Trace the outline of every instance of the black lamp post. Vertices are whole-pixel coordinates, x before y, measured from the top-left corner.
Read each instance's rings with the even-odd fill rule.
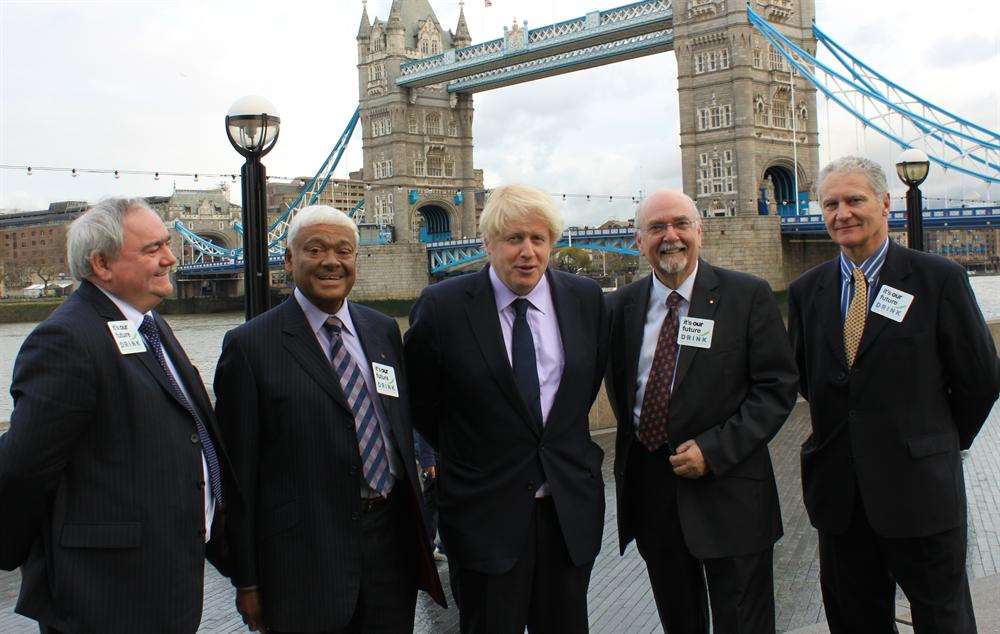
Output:
[[[273,148],[278,138],[280,121],[275,108],[267,99],[257,96],[248,96],[235,101],[226,118],[226,130],[230,143],[246,160],[242,170],[242,200],[244,273],[246,320],[251,319],[269,309],[269,283],[266,187],[266,171],[260,160]]]
[[[908,247],[923,252],[922,197],[918,186],[927,178],[929,170],[929,158],[922,150],[910,148],[901,153],[896,165],[897,173],[902,182],[908,186],[906,198]]]

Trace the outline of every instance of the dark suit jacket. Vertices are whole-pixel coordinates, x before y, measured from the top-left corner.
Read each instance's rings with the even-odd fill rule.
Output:
[[[607,332],[600,288],[592,280],[557,271],[547,271],[565,356],[563,376],[544,428],[539,428],[517,389],[502,336],[501,326],[487,267],[475,274],[458,277],[426,287],[411,313],[411,326],[405,337],[406,361],[412,389],[415,426],[438,452],[439,529],[452,565],[494,575],[511,569],[523,550],[533,509],[535,492],[541,483],[547,481],[570,556],[576,566],[591,562],[599,551],[604,517],[604,488],[601,470],[603,451],[589,437],[588,414],[599,387],[606,358]]]
[[[1000,381],[996,350],[962,267],[944,258],[916,251],[891,243],[874,294],[885,284],[915,296],[901,324],[870,311],[853,369],[847,367],[842,334],[839,258],[815,267],[793,282],[789,290],[789,328],[800,373],[800,391],[810,404],[813,432],[802,447],[802,473],[805,503],[814,527],[835,534],[845,531],[851,520],[855,491],[859,489],[871,527],[883,537],[911,537],[931,535],[963,524],[966,518],[964,481],[959,450],[970,446],[997,397]]]
[[[671,449],[692,438],[697,442],[712,471],[700,479],[677,479],[677,510],[687,546],[694,555],[702,559],[746,555],[770,547],[783,533],[773,471],[767,445],[783,424],[795,402],[796,374],[793,358],[774,295],[765,280],[713,266],[702,260],[697,271],[688,316],[712,319],[715,323],[710,350],[681,345],[670,402],[667,428]],[[653,277],[648,276],[621,289],[609,297],[612,318],[611,349],[606,388],[618,422],[615,463],[621,552],[635,536],[629,520],[630,496],[643,493],[626,486],[627,460],[635,435],[633,415],[639,358]]]
[[[173,395],[163,371],[152,352],[120,355],[106,322],[125,319],[116,306],[94,285],[86,282],[28,336],[17,358],[11,391],[15,404],[10,430],[0,440],[0,542],[4,543],[5,567],[20,563],[18,552],[30,547],[23,570],[17,612],[67,632],[195,632],[201,619],[205,546],[201,448],[192,418]],[[229,466],[203,382],[166,323],[156,316],[164,345],[215,443],[229,485]],[[224,533],[219,512],[213,527],[213,543]],[[237,491],[229,486],[227,497],[239,498]],[[27,512],[14,505],[29,501]]]
[[[260,586],[265,623],[270,628],[287,631],[335,630],[346,626],[354,611],[360,587],[361,549],[360,514],[362,474],[354,418],[337,377],[296,299],[291,297],[277,307],[227,333],[215,379],[217,413],[230,449],[235,471],[246,493],[244,504],[231,505],[229,523],[233,561],[232,581],[236,587]],[[405,473],[395,484],[392,495],[405,495],[413,537],[413,551],[419,559],[420,585],[442,603],[444,599],[417,501],[420,494],[414,460],[412,429],[407,406],[409,389],[403,367],[399,329],[396,321],[364,306],[348,303],[351,316],[368,360],[395,367],[400,398],[371,394],[381,400]]]

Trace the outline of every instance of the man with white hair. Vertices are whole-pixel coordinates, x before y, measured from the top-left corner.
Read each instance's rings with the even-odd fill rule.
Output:
[[[587,591],[593,562],[600,547],[604,513],[603,452],[589,437],[588,414],[602,379],[607,347],[606,323],[600,288],[591,280],[548,268],[549,257],[564,224],[550,196],[534,188],[512,184],[492,190],[479,223],[490,263],[479,272],[427,286],[413,309],[405,343],[407,364],[413,392],[414,425],[438,452],[439,530],[449,558],[449,568],[463,632],[521,634],[525,631],[580,633],[588,630]]]
[[[309,206],[299,210],[289,226],[284,268],[294,280],[293,296],[278,306],[226,334],[215,378],[216,410],[227,441],[232,444],[233,467],[246,496],[232,507],[229,528],[233,555],[232,582],[237,588],[237,608],[251,629],[272,632],[412,632],[418,586],[445,604],[422,517],[409,411],[409,388],[403,364],[399,328],[395,320],[347,299],[355,281],[359,233],[353,220],[330,206]]]
[[[885,173],[877,163],[863,157],[845,156],[822,168],[818,181],[818,194],[828,232],[841,251],[836,257],[801,275],[789,287],[789,328],[800,373],[800,392],[810,405],[812,433],[802,446],[801,460],[805,507],[819,536],[820,576],[824,604],[831,632],[894,632],[896,583],[909,599],[915,632],[974,633],[976,628],[966,570],[967,517],[965,485],[960,451],[970,447],[996,401],[1000,384],[1000,364],[994,343],[962,266],[941,256],[907,249],[889,238],[888,220],[890,201]]]
[[[11,389],[14,403],[10,429],[0,440],[0,566],[9,569],[21,564],[21,587],[16,612],[37,620],[43,634],[61,632],[163,632],[194,633],[201,622],[205,551],[218,566],[225,504],[239,499],[204,384],[165,321],[153,309],[174,291],[168,274],[176,261],[169,248],[170,236],[160,217],[142,199],[106,198],[71,223],[67,243],[69,268],[80,287],[27,337],[17,357]]]
[[[767,634],[775,632],[772,560],[774,543],[783,534],[776,486],[767,444],[779,430],[794,405],[797,376],[791,350],[774,295],[765,280],[709,264],[699,257],[702,240],[701,218],[692,200],[680,191],[658,190],[640,204],[636,220],[636,242],[653,273],[608,296],[611,309],[611,351],[606,387],[618,424],[615,463],[621,553],[634,538],[646,565],[662,626],[668,634],[707,634],[710,598],[713,631]]]

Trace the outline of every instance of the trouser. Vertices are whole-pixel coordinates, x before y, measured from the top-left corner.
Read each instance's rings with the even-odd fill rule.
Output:
[[[669,449],[665,446],[651,453],[639,442],[634,442],[630,451],[626,485],[629,489],[631,525],[635,528],[637,547],[646,564],[655,601],[662,625],[667,634],[707,634],[709,619],[709,596],[711,600],[711,619],[714,631],[720,634],[740,633],[771,634],[776,631],[773,585],[773,547],[742,556],[700,560],[687,549],[677,510],[677,478],[669,464]]]
[[[909,600],[915,632],[961,634],[977,632],[965,566],[967,533],[965,522],[959,527],[931,536],[911,538],[885,538],[876,534],[870,525],[861,497],[860,491],[856,491],[852,521],[845,533],[836,535],[819,531],[822,594],[830,629],[833,634],[860,632],[873,633],[896,631],[894,622],[896,583],[901,587]]]
[[[588,632],[587,593],[593,561],[579,567],[573,564],[564,540],[553,501],[547,497],[536,500],[527,541],[521,555],[512,569],[502,574],[486,574],[454,566],[450,566],[452,588],[460,613],[460,626],[462,634],[523,634],[526,627],[531,634],[574,634]]]

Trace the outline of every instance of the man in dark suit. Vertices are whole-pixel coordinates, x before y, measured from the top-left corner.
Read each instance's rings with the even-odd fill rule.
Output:
[[[11,390],[15,405],[9,430],[0,440],[0,537],[6,568],[21,564],[22,582],[16,612],[39,621],[42,632],[196,632],[201,618],[206,542],[211,535],[210,554],[223,535],[223,504],[240,496],[228,483],[229,468],[204,384],[164,320],[151,310],[173,291],[168,272],[176,261],[169,249],[170,235],[158,215],[139,199],[106,199],[74,221],[68,233],[68,261],[72,275],[81,282],[78,290],[28,336],[17,358]]]
[[[606,386],[618,423],[615,469],[621,553],[634,538],[646,564],[662,625],[667,633],[708,633],[707,578],[714,629],[718,632],[775,632],[772,565],[773,543],[783,534],[775,482],[767,445],[783,424],[795,401],[796,371],[776,301],[768,284],[759,278],[713,266],[700,259],[701,219],[693,201],[679,191],[661,190],[642,202],[636,218],[636,240],[653,273],[611,295],[611,353]]]
[[[412,385],[415,426],[438,452],[439,528],[446,550],[463,632],[522,633],[526,627],[533,632],[586,632],[588,627],[586,594],[593,562],[600,547],[604,513],[603,452],[589,437],[588,412],[599,388],[606,357],[606,324],[600,288],[593,281],[546,268],[553,244],[562,233],[562,222],[550,196],[531,187],[507,186],[492,191],[479,223],[490,262],[481,272],[427,286],[411,312],[411,326],[405,337],[406,362]]]
[[[840,256],[809,271],[793,282],[789,291],[789,328],[800,373],[800,392],[810,402],[812,433],[801,449],[804,500],[812,523],[818,530],[824,606],[832,632],[893,632],[895,586],[897,582],[909,598],[916,632],[976,632],[965,567],[966,543],[966,500],[960,450],[969,448],[995,401],[1000,387],[1000,366],[992,340],[962,267],[944,258],[904,248],[888,238],[889,198],[885,174],[877,164],[861,157],[843,157],[820,171],[818,192],[828,232],[841,251]]]
[[[298,211],[289,227],[284,266],[296,283],[292,298],[227,334],[216,374],[217,413],[230,449],[235,472],[246,492],[243,502],[232,506],[229,526],[233,557],[232,581],[238,589],[236,606],[251,629],[287,632],[412,632],[418,586],[445,604],[421,514],[408,402],[411,395],[403,366],[399,327],[394,319],[346,300],[355,280],[358,242],[357,227],[349,217],[332,207],[312,206]]]

